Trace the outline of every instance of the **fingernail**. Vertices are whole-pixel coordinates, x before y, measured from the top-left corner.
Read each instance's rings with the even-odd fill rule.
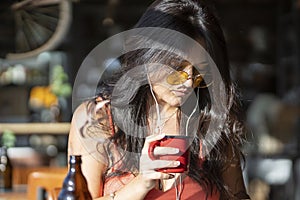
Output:
[[[177,147],[175,150],[174,148],[174,153],[179,153],[179,149]]]
[[[169,174],[169,179],[171,179],[175,177],[173,174]]]
[[[177,166],[179,166],[180,165],[180,161],[174,161],[174,165]]]

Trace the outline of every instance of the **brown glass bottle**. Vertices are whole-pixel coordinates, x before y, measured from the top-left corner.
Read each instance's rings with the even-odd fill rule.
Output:
[[[69,162],[70,166],[69,167],[69,171],[63,183],[63,187],[59,194],[58,199],[59,200],[92,200],[91,194],[89,192],[86,179],[82,173],[81,168],[81,156],[79,155],[71,155],[70,158]]]
[[[4,147],[0,147],[0,191],[8,191],[12,189],[12,166],[9,158],[7,154],[7,149],[4,145]]]

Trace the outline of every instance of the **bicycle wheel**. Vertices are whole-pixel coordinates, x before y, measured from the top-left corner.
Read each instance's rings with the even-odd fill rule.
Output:
[[[70,0],[24,0],[15,3],[10,7],[11,11],[10,16],[14,16],[12,20],[13,24],[6,24],[6,26],[14,26],[13,30],[14,32],[14,49],[6,54],[5,58],[14,60],[27,58],[35,56],[45,51],[53,50],[61,43],[67,32],[71,23],[72,17],[72,6]]]

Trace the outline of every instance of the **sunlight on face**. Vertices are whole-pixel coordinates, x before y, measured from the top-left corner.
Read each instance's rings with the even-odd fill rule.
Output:
[[[151,72],[149,76],[153,91],[157,99],[158,103],[163,104],[167,104],[173,107],[178,107],[182,105],[190,95],[192,93],[193,89],[193,80],[189,79],[183,82],[184,83],[174,84],[169,84],[167,81],[167,77],[171,74],[175,72],[176,74],[176,70],[172,69],[171,67],[165,66],[159,66],[155,70]],[[186,72],[191,78],[193,75],[193,69],[192,65],[189,64],[184,66],[179,70]]]

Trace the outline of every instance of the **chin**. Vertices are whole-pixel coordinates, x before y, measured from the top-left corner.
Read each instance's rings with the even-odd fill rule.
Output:
[[[186,98],[184,99],[180,97],[176,97],[172,98],[172,99],[169,103],[170,105],[174,107],[178,107],[182,105],[183,105],[184,101],[185,103]]]

